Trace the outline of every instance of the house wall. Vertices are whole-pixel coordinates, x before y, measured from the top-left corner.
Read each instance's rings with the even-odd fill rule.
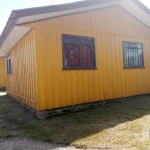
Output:
[[[0,58],[0,88],[5,88],[6,86],[6,76],[5,63],[5,59],[4,58]]]
[[[37,102],[36,83],[36,77],[35,75],[36,69],[35,56],[36,58],[35,44],[35,40],[34,31],[32,31],[24,37],[6,56],[10,54],[11,56],[11,63],[12,75],[7,75],[7,93],[12,97],[34,109],[37,109]]]
[[[36,35],[36,53],[38,88],[39,110],[49,109],[90,102],[100,101],[119,98],[150,93],[150,82],[149,78],[150,74],[150,29],[130,15],[118,6],[88,12],[69,15],[34,23]],[[62,53],[62,42],[61,35],[64,34],[68,34],[93,37],[95,38],[96,60],[96,70],[62,70],[63,66]],[[144,49],[144,58],[145,68],[140,69],[123,69],[123,52],[122,41],[139,42],[143,43]]]

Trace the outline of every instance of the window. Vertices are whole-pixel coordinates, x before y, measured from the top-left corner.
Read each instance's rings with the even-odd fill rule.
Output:
[[[7,74],[11,75],[11,58],[9,54],[7,57]]]
[[[94,38],[89,37],[85,37],[69,35],[64,34],[62,35],[63,49],[63,61],[64,69],[90,69],[95,68],[95,42]]]
[[[143,52],[143,44],[141,43],[135,43],[127,42],[123,42],[124,52],[124,67],[127,68],[140,68],[144,67],[144,63]]]

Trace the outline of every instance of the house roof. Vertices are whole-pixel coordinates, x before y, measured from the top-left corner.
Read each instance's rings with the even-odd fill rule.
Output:
[[[47,19],[59,16],[70,14],[87,11],[110,6],[115,6],[117,5],[121,7],[127,11],[139,20],[149,27],[150,27],[150,10],[142,3],[138,0],[83,0],[85,1],[80,1],[72,3],[57,5],[53,5],[41,7],[30,8],[17,10],[13,10],[0,37],[0,56],[4,56],[25,34],[31,30],[31,28],[29,28],[18,26],[21,24]]]

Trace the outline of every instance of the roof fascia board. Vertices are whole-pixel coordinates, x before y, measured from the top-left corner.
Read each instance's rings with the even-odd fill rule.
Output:
[[[14,26],[7,38],[4,42],[1,48],[0,49],[0,57],[2,57],[6,55],[8,51],[10,51],[23,37],[28,33],[29,33],[32,28],[22,27],[18,26]]]
[[[116,1],[123,1],[121,0],[81,0],[81,1],[69,3],[66,4],[52,5],[40,7],[30,8],[26,9],[16,10],[16,13],[18,17],[21,17],[30,16],[43,14],[56,12],[65,11],[75,9],[87,7],[91,6],[96,5],[107,3],[113,2]]]
[[[3,40],[0,44],[0,48],[1,48],[7,38],[16,24],[18,20],[18,18],[16,18],[15,20],[14,18],[14,23],[13,24],[10,28],[8,32]]]
[[[120,3],[125,0],[116,0],[114,1],[110,1],[106,3],[106,2],[95,5],[89,6],[84,7],[80,8],[71,9],[62,11],[57,11],[49,13],[36,15],[28,16],[24,17],[20,17],[17,22],[16,24],[21,24],[28,23],[40,20],[53,18],[56,17],[64,15],[67,15],[76,13],[88,11],[96,9],[108,7],[113,6],[119,5],[119,3]]]
[[[127,1],[123,1],[123,2],[119,4],[121,8],[122,8],[137,19],[138,20],[148,27],[150,28],[150,15],[144,11],[142,10],[140,6],[135,4],[132,0],[125,0]]]
[[[144,10],[142,11],[144,11],[148,14],[150,15],[150,9],[141,2],[142,1],[136,0],[130,0],[133,2],[137,5],[142,9]]]

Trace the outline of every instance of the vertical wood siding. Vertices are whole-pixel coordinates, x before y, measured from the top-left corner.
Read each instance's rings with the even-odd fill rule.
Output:
[[[37,109],[36,81],[36,75],[35,77],[36,67],[35,59],[36,55],[35,46],[35,41],[34,30],[27,35],[13,48],[9,54],[11,55],[11,59],[12,75],[7,75],[7,91],[9,95],[23,103],[34,109]]]
[[[39,107],[40,110],[55,108],[78,104],[89,102],[100,101],[119,98],[143,94],[150,93],[150,58],[149,60],[150,52],[150,29],[119,7],[112,7],[103,9],[60,17],[35,23],[30,25],[35,27],[36,34],[37,60],[36,58],[37,66],[38,91]],[[95,37],[96,63],[97,70],[62,70],[63,66],[62,53],[62,42],[61,35],[64,34],[69,34],[82,36]],[[145,69],[123,69],[123,52],[122,41],[138,42],[143,43],[144,49],[144,57]],[[32,86],[28,83],[24,83],[27,84],[25,90],[28,96],[30,91],[27,87]],[[15,84],[14,89],[18,92],[16,88],[19,88],[18,84]],[[28,53],[26,46],[24,51]],[[31,65],[27,61],[26,64]],[[28,76],[26,81],[28,80],[29,76]],[[28,59],[27,57],[23,59]]]
[[[6,76],[5,63],[5,59],[4,58],[0,58],[0,88],[2,88],[6,87]]]

